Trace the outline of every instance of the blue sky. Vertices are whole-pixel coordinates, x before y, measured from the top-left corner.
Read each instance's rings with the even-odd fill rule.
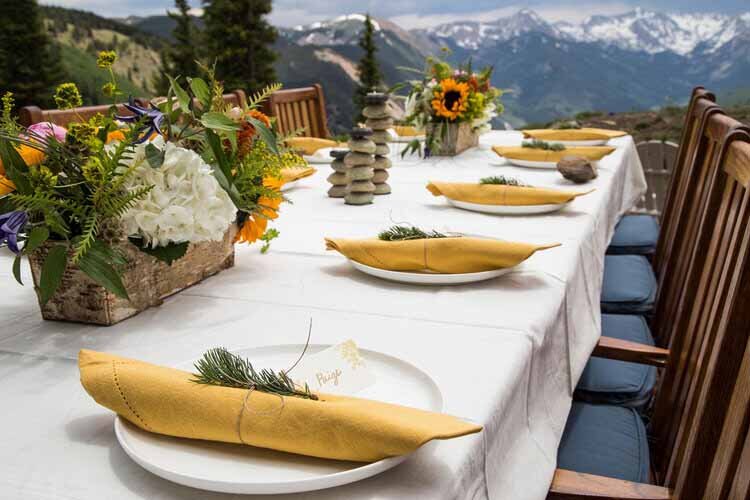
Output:
[[[379,17],[392,19],[405,27],[414,27],[461,19],[490,19],[509,14],[521,8],[532,8],[548,19],[577,21],[591,14],[616,14],[631,10],[638,6],[654,10],[692,12],[716,12],[730,14],[750,11],[748,0],[669,0],[532,0],[528,1],[502,0],[474,0],[470,2],[451,0],[274,0],[273,22],[278,25],[288,26],[320,20],[347,13],[368,11]],[[121,0],[117,2],[110,0],[41,0],[42,3],[72,7],[93,11],[103,16],[149,15],[161,13],[173,6],[172,0]],[[191,0],[193,7],[200,7],[200,0]]]

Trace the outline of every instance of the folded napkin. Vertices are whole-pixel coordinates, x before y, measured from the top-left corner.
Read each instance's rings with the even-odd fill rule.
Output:
[[[296,181],[300,179],[314,175],[318,171],[313,167],[308,166],[304,167],[295,167],[285,168],[281,169],[280,176],[282,183],[284,184]]]
[[[340,144],[333,140],[311,137],[294,137],[286,140],[286,144],[291,148],[305,155],[313,155],[317,151],[324,148],[335,148]]]
[[[396,133],[400,137],[415,137],[419,136],[424,135],[424,131],[418,131],[415,127],[409,126],[394,126],[393,128]]]
[[[450,199],[464,202],[487,205],[524,206],[566,203],[578,197],[589,193],[595,190],[593,189],[586,191],[570,191],[524,186],[483,184],[430,182],[426,188],[435,196],[444,196]]]
[[[547,129],[525,130],[523,132],[525,138],[530,138],[547,141],[582,141],[607,140],[627,135],[628,132],[594,128],[583,128],[579,129]]]
[[[603,146],[595,147],[569,147],[561,151],[556,151],[522,147],[508,147],[494,146],[492,149],[499,155],[511,159],[545,162],[559,162],[564,156],[578,156],[583,157],[590,161],[597,161],[610,154],[616,150],[616,148]]]
[[[468,237],[451,237],[396,241],[385,241],[378,239],[334,239],[326,238],[327,249],[337,251],[350,259],[362,264],[377,268],[395,271],[408,271],[412,272],[429,271],[444,274],[458,274],[487,271],[512,267],[517,265],[528,258],[537,251],[557,247],[559,243],[544,245],[538,245]]]
[[[319,394],[319,401],[293,397],[284,397],[253,390],[248,397],[248,390],[198,384],[191,381],[193,375],[188,372],[89,350],[80,350],[79,365],[81,383],[94,400],[144,430],[171,436],[249,445],[316,457],[364,462],[370,462],[393,456],[408,454],[432,439],[448,439],[478,432],[483,428],[450,416],[365,399]]]

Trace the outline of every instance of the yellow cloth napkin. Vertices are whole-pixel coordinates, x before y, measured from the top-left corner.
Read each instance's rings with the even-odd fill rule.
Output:
[[[448,439],[478,432],[483,428],[451,416],[363,399],[319,394],[320,400],[316,401],[294,397],[286,397],[255,391],[248,396],[248,390],[197,384],[191,381],[193,375],[187,372],[95,351],[80,350],[79,365],[81,383],[94,400],[146,431],[178,437],[243,444],[316,457],[366,462],[407,454],[434,439]]]
[[[566,203],[578,197],[589,193],[595,190],[593,189],[586,191],[570,191],[524,186],[518,186],[483,184],[430,182],[426,188],[435,196],[445,196],[453,200],[485,205],[525,206]]]
[[[312,155],[320,149],[327,148],[335,148],[340,144],[333,140],[311,137],[294,137],[286,140],[286,144],[291,148],[305,155]]]
[[[372,267],[389,270],[417,272],[426,270],[444,274],[457,274],[479,272],[513,267],[525,260],[537,251],[557,247],[559,243],[544,245],[538,245],[468,237],[451,237],[400,241],[385,241],[377,239],[326,239],[327,250],[334,250],[355,261]]]
[[[424,135],[424,131],[418,131],[415,127],[409,126],[393,126],[394,130],[398,136],[403,137],[414,137]]]
[[[616,150],[616,148],[603,146],[595,147],[569,147],[562,151],[555,151],[521,147],[510,147],[494,146],[492,149],[499,155],[511,159],[545,162],[559,162],[564,156],[578,156],[583,157],[590,161],[597,161],[610,154]]]
[[[627,135],[628,132],[594,128],[583,128],[579,129],[546,129],[524,130],[523,133],[525,138],[530,138],[547,141],[582,141],[607,140]]]
[[[318,171],[313,167],[308,166],[306,167],[295,167],[285,168],[281,169],[280,176],[283,184],[291,182],[307,177],[314,175]]]

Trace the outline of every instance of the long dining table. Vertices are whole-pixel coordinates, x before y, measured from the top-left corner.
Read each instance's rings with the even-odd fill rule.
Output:
[[[582,186],[573,185],[555,170],[512,167],[492,152],[490,145],[519,145],[522,135],[511,131],[495,131],[482,136],[480,146],[453,158],[401,158],[395,145],[389,179],[393,194],[377,197],[371,206],[350,206],[326,195],[329,166],[319,165],[317,175],[301,180],[286,194],[291,203],[282,205],[280,218],[272,224],[280,233],[264,255],[257,244],[236,246],[236,266],[165,300],[164,304],[109,328],[42,320],[28,270],[24,269],[25,287],[17,286],[11,274],[12,253],[0,248],[0,402],[0,498],[11,500],[61,499],[223,499],[235,496],[183,487],[157,477],[130,460],[118,444],[113,427],[114,414],[95,403],[81,388],[76,358],[83,347],[171,366],[195,358],[216,345],[234,349],[305,342],[311,318],[313,344],[335,344],[351,339],[361,347],[400,357],[428,373],[443,394],[445,412],[483,425],[482,433],[428,444],[396,468],[360,482],[316,492],[271,497],[277,499],[489,499],[540,500],[546,496],[556,465],[556,455],[577,382],[601,333],[599,305],[605,252],[617,221],[645,192],[646,182],[632,137],[611,140],[617,150],[599,162],[598,178]],[[340,254],[325,250],[324,237],[370,237],[395,224],[532,243],[562,243],[559,247],[539,252],[508,274],[489,281],[457,286],[418,286],[385,281],[357,272]],[[425,187],[429,180],[474,182],[489,175],[514,176],[531,185],[572,189],[596,189],[558,212],[543,215],[497,216],[461,210],[432,195]]]

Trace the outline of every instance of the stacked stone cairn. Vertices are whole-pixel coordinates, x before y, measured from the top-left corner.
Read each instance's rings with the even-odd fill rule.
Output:
[[[375,187],[372,181],[374,175],[374,171],[376,144],[370,139],[373,134],[372,129],[359,127],[353,129],[351,133],[351,139],[348,144],[350,151],[345,155],[344,162],[347,168],[348,183],[345,198],[345,203],[351,205],[365,205],[373,202]]]
[[[333,150],[330,154],[334,159],[331,164],[333,172],[327,179],[332,186],[328,191],[328,196],[334,198],[344,198],[347,192],[347,187],[349,182],[348,177],[348,171],[349,167],[345,164],[344,160],[349,151],[347,150]]]
[[[372,139],[376,146],[375,151],[375,163],[373,164],[374,174],[372,181],[375,186],[374,195],[383,195],[392,193],[390,185],[386,182],[389,177],[388,169],[392,166],[392,162],[388,157],[390,150],[388,143],[390,140],[390,135],[388,131],[392,126],[393,122],[388,109],[387,103],[389,98],[388,94],[380,93],[371,93],[366,95],[365,100],[365,107],[362,114],[367,118],[366,125],[373,130]]]

